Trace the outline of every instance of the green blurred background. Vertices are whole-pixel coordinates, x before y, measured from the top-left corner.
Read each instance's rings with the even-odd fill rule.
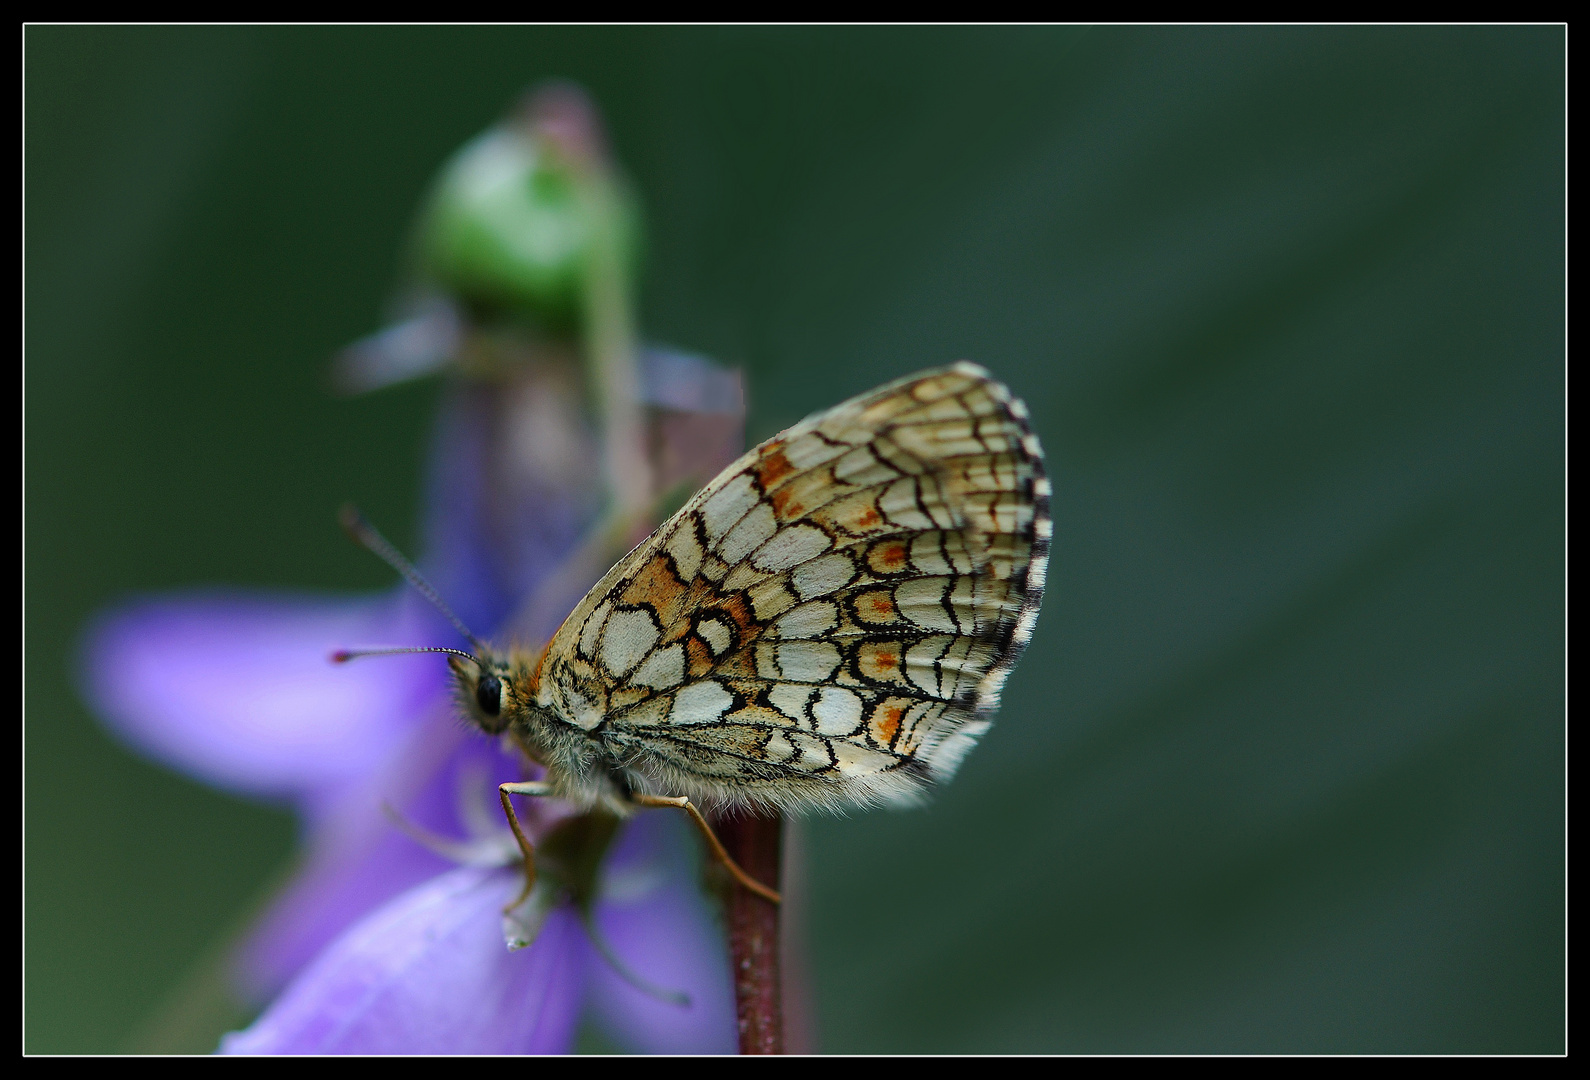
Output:
[[[831,1051],[1562,1051],[1565,1019],[1565,31],[1561,29],[176,29],[31,27],[25,33],[25,1049],[36,1052],[118,1050],[290,860],[295,826],[285,813],[223,796],[133,757],[103,734],[76,695],[75,640],[91,612],[131,593],[208,583],[335,589],[386,588],[391,574],[337,532],[333,510],[352,497],[411,549],[435,381],[340,401],[324,390],[329,355],[380,324],[414,209],[439,164],[538,79],[569,76],[592,90],[648,212],[643,322],[649,336],[742,366],[751,378],[754,438],[888,378],[965,356],[988,365],[1031,404],[1055,480],[1056,546],[1046,607],[995,728],[931,809],[809,822],[810,958],[820,1048]]]

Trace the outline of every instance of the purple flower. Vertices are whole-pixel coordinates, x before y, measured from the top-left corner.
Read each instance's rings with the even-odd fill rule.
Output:
[[[574,905],[551,903],[538,916],[534,944],[514,953],[505,948],[502,909],[516,895],[522,880],[516,865],[460,866],[403,893],[354,925],[320,954],[249,1030],[226,1037],[221,1048],[229,1053],[561,1053],[570,1049],[583,1003],[590,1002],[610,1031],[627,1043],[654,1052],[734,1052],[736,1040],[726,958],[717,929],[702,906],[675,819],[651,814],[631,822],[606,862],[602,891],[590,914],[597,936],[593,940]],[[623,975],[600,952],[604,947],[625,967]]]
[[[456,633],[423,599],[406,590],[376,596],[332,597],[216,591],[141,600],[100,617],[87,636],[88,697],[115,732],[144,753],[218,788],[293,805],[304,823],[303,865],[240,944],[236,960],[238,991],[251,1001],[273,1001],[250,1030],[229,1036],[224,1048],[238,1052],[567,1052],[582,1012],[590,1008],[616,1036],[642,1051],[733,1051],[735,1039],[727,960],[691,868],[693,847],[669,815],[645,814],[623,825],[584,905],[569,903],[553,875],[516,917],[530,947],[509,951],[501,911],[522,880],[491,788],[526,776],[523,759],[455,719],[445,666],[432,656],[393,657],[333,667],[332,650],[359,645],[459,645]],[[541,637],[555,626],[525,626],[517,609],[553,576],[600,510],[599,452],[581,417],[579,372],[568,364],[535,361],[503,379],[454,385],[438,426],[429,485],[425,572],[468,625]],[[743,408],[738,376],[693,357],[653,351],[644,356],[640,373],[662,485],[707,478],[739,451]],[[567,807],[524,805],[523,818],[538,837],[557,827]],[[446,856],[396,828],[388,814],[456,845]],[[539,933],[523,920],[539,904]]]

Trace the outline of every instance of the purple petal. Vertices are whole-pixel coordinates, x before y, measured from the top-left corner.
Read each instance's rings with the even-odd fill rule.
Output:
[[[135,603],[101,616],[86,639],[88,698],[117,733],[152,757],[224,789],[268,797],[309,798],[371,772],[439,694],[446,681],[446,667],[427,658],[374,659],[338,666],[327,659],[334,649],[373,643],[428,644],[437,634],[433,620],[415,618],[406,596],[338,600],[231,592],[193,595]]]
[[[577,544],[600,508],[599,452],[593,434],[582,419],[578,385],[532,367],[505,384],[462,382],[450,386],[437,425],[426,492],[426,571],[435,586],[464,621],[482,635],[492,634],[539,582],[555,571]]]
[[[535,944],[514,954],[504,948],[500,927],[501,909],[520,885],[517,870],[465,867],[426,882],[373,913],[330,946],[249,1029],[223,1038],[221,1052],[264,1054],[354,1053],[565,1053],[572,1047],[581,997],[586,943],[576,915],[566,906],[553,911]]]
[[[685,991],[691,1002],[684,1007],[647,994],[622,977],[592,949],[588,951],[588,1001],[605,1029],[623,1044],[644,1053],[737,1053],[737,1034],[729,964],[722,932],[698,884],[694,845],[684,833],[683,819],[655,811],[630,822],[608,860],[604,898],[595,905],[594,921],[607,946],[628,969],[659,988]]]
[[[487,818],[494,829],[505,829],[494,791],[498,783],[526,778],[524,763],[494,740],[464,729],[451,714],[451,702],[439,698],[427,718],[382,769],[343,790],[335,804],[323,808],[309,837],[309,854],[302,869],[257,922],[238,954],[239,988],[248,1000],[266,1001],[351,923],[396,895],[451,868],[452,864],[399,830],[385,814],[383,804],[394,808],[405,820],[446,838],[467,839],[478,824],[469,818]],[[534,832],[542,799],[522,808],[521,818]],[[460,793],[474,797],[473,816],[461,804]]]
[[[452,359],[459,345],[463,332],[462,319],[456,306],[444,297],[431,294],[424,297],[399,321],[346,347],[334,360],[333,380],[346,393],[363,393],[435,372]]]
[[[722,367],[705,357],[667,346],[651,344],[642,350],[639,361],[643,400],[647,405],[676,412],[709,416],[720,415],[742,418],[746,407],[743,380],[738,370]]]

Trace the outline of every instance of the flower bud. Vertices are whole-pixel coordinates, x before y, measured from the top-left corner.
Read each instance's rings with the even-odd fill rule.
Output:
[[[463,147],[444,168],[420,222],[417,253],[421,275],[458,299],[482,323],[526,320],[552,332],[567,333],[579,330],[593,258],[601,245],[611,245],[626,277],[632,279],[639,247],[638,209],[610,166],[594,107],[574,87],[555,85],[533,94],[515,114]]]

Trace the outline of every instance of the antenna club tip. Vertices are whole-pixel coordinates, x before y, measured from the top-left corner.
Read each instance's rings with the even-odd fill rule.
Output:
[[[353,651],[345,649],[340,649],[332,652],[329,656],[330,662],[337,664],[346,663],[353,659],[355,655]]]

